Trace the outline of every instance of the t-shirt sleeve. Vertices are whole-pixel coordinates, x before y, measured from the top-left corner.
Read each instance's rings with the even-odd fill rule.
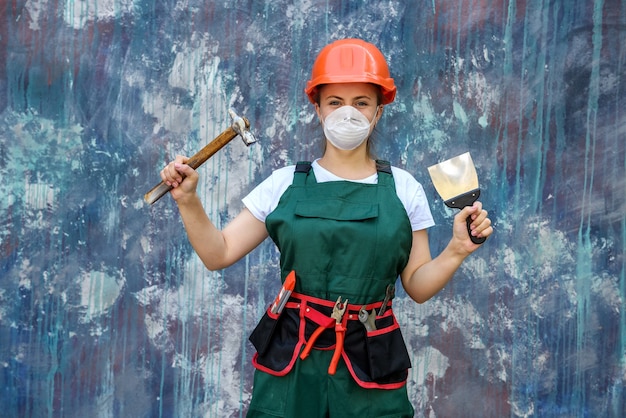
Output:
[[[292,182],[295,169],[294,165],[281,168],[275,171],[267,178],[257,186],[246,196],[242,200],[246,208],[261,222],[265,222],[266,217],[276,208],[282,195]]]
[[[417,186],[414,191],[411,199],[407,206],[409,219],[410,219],[413,231],[424,229],[434,226],[434,220],[431,213],[428,202],[421,184],[417,183]]]
[[[430,211],[429,204],[422,185],[409,173],[401,169],[392,167],[394,178],[396,185],[397,193],[407,212],[413,231],[425,229],[434,226],[434,220]]]

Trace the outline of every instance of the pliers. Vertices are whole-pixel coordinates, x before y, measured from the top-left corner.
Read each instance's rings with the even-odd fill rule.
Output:
[[[328,374],[333,375],[335,374],[339,359],[343,350],[343,346],[346,329],[342,322],[342,319],[348,305],[348,299],[341,303],[341,296],[339,296],[333,308],[331,318],[335,319],[335,325],[336,341],[335,350],[328,369]],[[308,356],[317,338],[327,327],[322,325],[315,330],[307,342],[304,349],[299,357],[303,360]]]

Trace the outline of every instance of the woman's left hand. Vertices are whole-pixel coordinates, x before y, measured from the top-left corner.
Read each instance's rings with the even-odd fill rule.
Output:
[[[453,226],[453,238],[460,241],[465,251],[469,253],[474,251],[481,246],[472,242],[468,234],[466,219],[470,217],[471,221],[470,225],[471,233],[474,237],[480,237],[487,238],[493,233],[493,229],[491,225],[491,221],[488,216],[488,212],[482,208],[482,202],[476,201],[472,206],[468,206],[464,208],[455,216]]]

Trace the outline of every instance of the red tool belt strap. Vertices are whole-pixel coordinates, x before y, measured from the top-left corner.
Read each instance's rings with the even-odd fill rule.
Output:
[[[335,320],[331,316],[333,308],[336,302],[293,293],[283,312],[278,316],[270,313],[268,309],[250,336],[250,340],[257,350],[253,360],[254,367],[275,376],[283,376],[291,371],[301,352],[313,334],[318,331],[312,348],[322,350],[334,350],[337,339]],[[392,309],[387,309],[383,316],[376,318],[376,330],[368,332],[358,318],[358,311],[363,305],[348,305],[341,322],[345,332],[341,355],[355,381],[363,388],[394,389],[405,385],[411,363],[400,329]],[[369,311],[380,308],[381,302],[365,305]]]

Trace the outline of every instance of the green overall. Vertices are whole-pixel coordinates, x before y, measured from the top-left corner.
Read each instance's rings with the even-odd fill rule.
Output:
[[[309,163],[298,163],[292,184],[283,194],[277,207],[265,220],[269,234],[280,250],[282,279],[293,269],[297,276],[295,292],[279,318],[270,318],[267,312],[257,328],[266,328],[252,333],[268,335],[266,346],[251,339],[256,347],[254,389],[248,417],[413,417],[413,409],[408,399],[405,382],[410,362],[392,309],[388,309],[377,324],[378,329],[388,328],[395,337],[383,348],[394,353],[382,352],[370,342],[375,341],[358,320],[358,308],[363,305],[379,308],[387,286],[394,283],[407,263],[412,243],[412,232],[407,214],[395,191],[395,184],[388,163],[378,162],[378,184],[363,184],[349,181],[317,182]],[[316,325],[305,317],[309,309],[330,316],[331,308],[338,297],[349,300],[349,309],[343,317],[347,329],[342,357],[333,376],[328,373],[336,338],[334,328],[328,329],[306,359],[302,360],[297,356]],[[396,374],[385,375],[386,362],[397,357],[403,359]]]

